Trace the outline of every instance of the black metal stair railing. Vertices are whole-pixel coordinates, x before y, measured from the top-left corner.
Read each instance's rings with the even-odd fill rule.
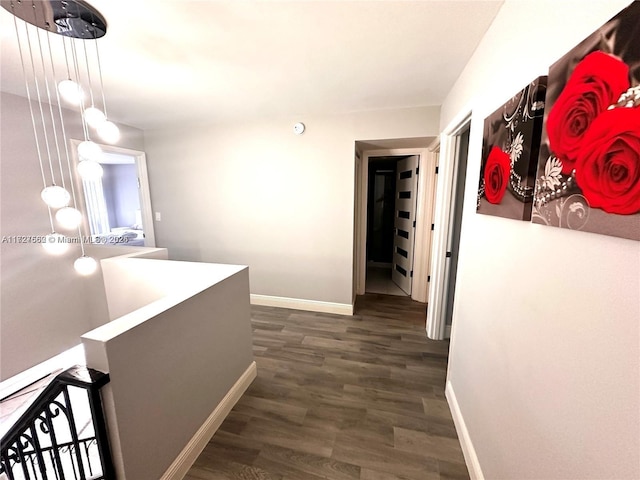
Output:
[[[83,366],[74,366],[61,373],[43,390],[20,418],[7,432],[0,441],[0,474],[4,474],[10,480],[114,480],[115,476],[100,393],[100,389],[109,382],[109,375]]]

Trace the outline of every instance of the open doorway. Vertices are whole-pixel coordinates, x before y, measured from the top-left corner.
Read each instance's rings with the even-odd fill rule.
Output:
[[[145,156],[144,152],[105,145],[101,145],[104,154],[99,161],[103,171],[102,177],[93,179],[79,179],[79,188],[87,214],[86,229],[91,235],[95,243],[110,245],[155,247],[155,239]],[[78,151],[74,147],[73,152]]]
[[[418,155],[406,155],[402,156],[369,157],[367,209],[366,271],[365,292],[404,296],[411,295],[412,287],[417,187]]]
[[[410,296],[413,301],[426,302],[429,286],[428,272],[429,268],[432,217],[435,186],[435,164],[438,156],[427,148],[433,143],[434,137],[425,137],[418,139],[405,139],[356,142],[355,165],[354,262],[354,297],[370,292]],[[404,289],[390,278],[394,273],[409,282]],[[401,166],[399,162],[413,162],[413,166]],[[407,188],[406,182],[414,182],[413,190]],[[407,204],[412,205],[414,212],[409,209]],[[409,145],[403,148],[402,141]],[[386,232],[378,237],[379,231]]]

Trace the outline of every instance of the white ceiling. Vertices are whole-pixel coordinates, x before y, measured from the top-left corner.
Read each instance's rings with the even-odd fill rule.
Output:
[[[413,1],[378,0],[374,1],[306,1],[118,0],[91,0],[108,21],[108,33],[98,41],[109,115],[111,119],[141,128],[174,128],[187,124],[235,121],[257,117],[323,114],[441,104],[504,1],[477,0]],[[0,8],[0,27],[2,31],[1,90],[24,95],[24,83],[15,41],[13,16]]]

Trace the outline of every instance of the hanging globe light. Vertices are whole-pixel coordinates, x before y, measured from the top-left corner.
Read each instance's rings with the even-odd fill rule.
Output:
[[[99,109],[93,106],[85,109],[83,116],[86,123],[90,126],[94,128],[98,127],[102,123],[106,120],[105,114]]]
[[[61,97],[67,102],[73,105],[80,105],[84,97],[84,93],[80,85],[73,81],[69,79],[61,81],[58,85],[58,91]]]
[[[43,189],[41,193],[41,197],[48,206],[52,208],[60,208],[68,205],[70,201],[71,197],[67,190],[59,186],[53,185],[54,186],[49,186]]]
[[[91,160],[84,160],[78,163],[77,170],[79,174],[83,180],[97,180],[101,178],[103,174],[103,167],[98,162]]]
[[[95,259],[89,256],[83,255],[75,260],[74,265],[75,270],[80,274],[84,276],[90,275],[96,271],[97,267],[97,263]]]
[[[69,245],[66,240],[65,236],[54,232],[50,234],[46,235],[45,240],[42,245],[46,252],[52,255],[60,255],[64,253],[69,249]]]
[[[78,209],[71,207],[66,206],[60,209],[56,212],[55,216],[56,220],[61,227],[68,230],[75,229],[80,225],[82,218],[82,214]]]
[[[102,158],[103,154],[102,148],[97,144],[89,140],[87,140],[80,143],[77,149],[80,160],[92,160],[98,162]]]
[[[97,132],[101,139],[107,143],[114,144],[118,142],[120,138],[120,133],[119,129],[116,124],[110,121],[106,120],[97,126]]]

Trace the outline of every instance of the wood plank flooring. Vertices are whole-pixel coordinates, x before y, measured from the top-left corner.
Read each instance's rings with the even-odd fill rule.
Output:
[[[242,479],[307,480],[325,479],[348,480],[429,480],[469,478],[444,393],[448,348],[448,342],[427,340],[424,332],[425,306],[402,297],[368,294],[358,298],[355,316],[331,315],[268,307],[252,307],[253,343],[258,375],[191,468],[184,480]]]

